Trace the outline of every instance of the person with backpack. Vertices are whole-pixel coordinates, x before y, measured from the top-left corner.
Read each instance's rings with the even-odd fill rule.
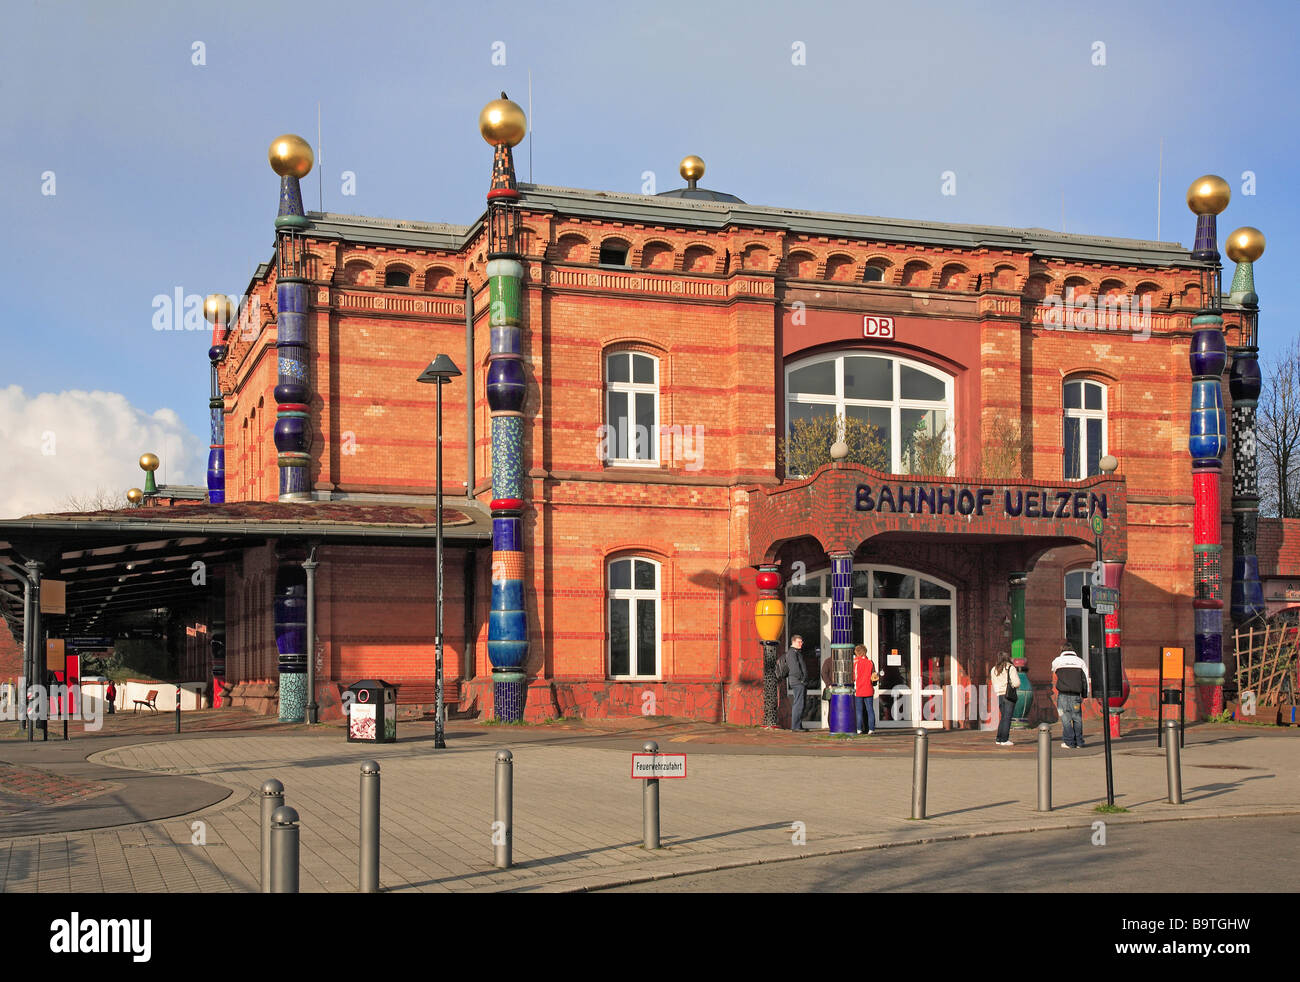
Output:
[[[806,668],[802,654],[803,638],[799,635],[793,635],[790,640],[790,646],[783,658],[784,665],[778,665],[778,677],[786,678],[788,690],[791,696],[791,732],[803,732],[802,722],[806,693]]]
[[[1063,725],[1062,749],[1074,749],[1085,747],[1081,709],[1083,700],[1087,697],[1089,686],[1087,665],[1066,639],[1060,654],[1051,665],[1057,696],[1057,706]]]
[[[999,746],[1013,746],[1013,742],[1009,740],[1009,731],[1016,702],[1017,690],[1020,684],[1020,677],[1007,652],[1003,651],[999,655],[990,676],[991,691],[998,697],[999,721],[995,743]]]

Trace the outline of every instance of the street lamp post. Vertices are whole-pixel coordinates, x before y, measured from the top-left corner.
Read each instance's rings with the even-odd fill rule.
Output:
[[[443,530],[442,505],[442,386],[461,374],[451,357],[440,353],[418,378],[418,382],[436,384],[435,503],[436,580],[435,664],[436,670],[435,694],[436,704],[435,729],[435,748],[445,749],[444,726],[443,618]]]

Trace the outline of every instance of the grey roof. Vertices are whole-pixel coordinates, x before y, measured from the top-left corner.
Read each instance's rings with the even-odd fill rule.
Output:
[[[989,248],[1031,252],[1040,256],[1079,261],[1161,267],[1203,265],[1193,260],[1188,249],[1176,243],[1063,233],[1045,229],[955,224],[750,205],[717,191],[691,195],[681,192],[647,195],[520,184],[523,206],[569,215],[649,225],[688,226],[703,229],[721,229],[733,226],[782,229],[791,233],[866,241],[915,243],[968,249]],[[483,215],[470,225],[405,221],[309,211],[310,234],[326,238],[428,249],[460,250],[482,225]]]

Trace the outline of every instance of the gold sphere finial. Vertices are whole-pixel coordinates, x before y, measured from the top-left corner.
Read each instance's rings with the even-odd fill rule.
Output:
[[[1197,215],[1218,215],[1228,206],[1230,198],[1230,187],[1224,179],[1216,175],[1204,175],[1192,183],[1187,192],[1187,203],[1190,210]]]
[[[1266,243],[1264,235],[1256,227],[1244,226],[1233,231],[1227,239],[1225,250],[1229,259],[1237,263],[1257,261],[1264,252]]]
[[[223,294],[211,294],[204,298],[203,309],[204,317],[209,323],[229,326],[232,322],[236,310],[230,298]]]
[[[268,154],[270,165],[277,175],[301,178],[305,176],[311,171],[314,161],[314,155],[308,142],[301,137],[294,134],[283,134],[271,142]]]
[[[703,177],[705,170],[705,163],[698,155],[688,155],[681,160],[679,167],[679,172],[684,179],[693,184]]]
[[[145,453],[139,457],[139,465],[141,469],[147,472],[151,472],[156,471],[159,466],[159,458],[154,453]]]
[[[137,488],[130,488],[126,494],[127,499],[132,505],[137,504],[143,499],[143,493],[141,489]]]
[[[481,134],[486,142],[493,146],[502,145],[512,147],[521,142],[527,131],[526,117],[521,107],[507,98],[505,92],[501,92],[501,97],[488,103],[482,110],[479,117],[479,126]]]

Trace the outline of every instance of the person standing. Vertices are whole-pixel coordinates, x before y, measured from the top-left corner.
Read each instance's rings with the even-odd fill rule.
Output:
[[[874,734],[876,723],[874,709],[874,683],[878,677],[875,672],[875,668],[864,645],[858,644],[854,650],[855,700],[857,734]],[[867,728],[864,731],[864,715]]]
[[[1066,640],[1063,644],[1063,649],[1051,665],[1057,694],[1057,708],[1062,720],[1063,734],[1062,746],[1065,750],[1085,747],[1083,732],[1081,706],[1088,693],[1089,681],[1086,664]]]
[[[785,655],[788,669],[787,683],[791,699],[791,721],[790,728],[792,732],[803,732],[802,722],[806,693],[806,668],[802,654],[803,638],[798,635],[792,635],[789,647]]]
[[[107,711],[110,715],[115,713],[116,688],[114,682],[110,680],[107,684],[105,692],[105,699],[107,707]]]
[[[1009,732],[1016,699],[1016,690],[1020,684],[1020,677],[1007,652],[1003,651],[999,655],[990,676],[990,681],[993,693],[998,697],[999,721],[995,743],[999,746],[1013,746],[1013,742],[1009,740]]]

